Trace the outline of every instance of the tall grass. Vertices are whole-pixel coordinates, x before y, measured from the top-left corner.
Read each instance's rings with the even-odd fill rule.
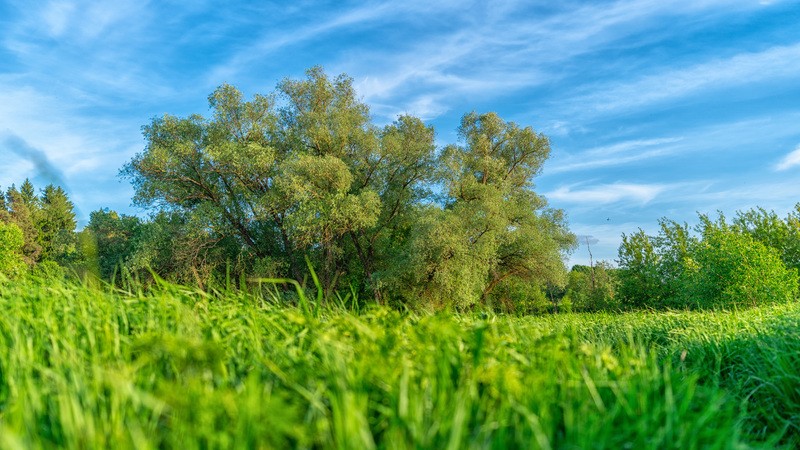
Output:
[[[765,448],[798,446],[800,405],[798,376],[800,307],[792,304],[732,313],[636,313],[621,315],[570,315],[519,318],[480,314],[418,314],[375,307],[354,313],[341,306],[322,308],[313,300],[295,307],[235,292],[208,293],[166,284],[149,292],[120,292],[96,287],[28,281],[0,284],[0,449],[61,448],[249,448],[389,449],[532,448]]]

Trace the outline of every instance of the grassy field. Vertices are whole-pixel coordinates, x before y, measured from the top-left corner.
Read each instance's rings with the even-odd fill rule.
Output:
[[[379,307],[354,312],[342,308],[298,309],[239,294],[210,295],[170,285],[150,294],[128,294],[71,285],[26,283],[0,285],[0,449],[74,448],[87,449],[335,448],[348,449],[575,448],[656,449],[797,447],[800,441],[800,305],[791,304],[734,312],[591,315],[568,314],[544,317],[403,313]]]

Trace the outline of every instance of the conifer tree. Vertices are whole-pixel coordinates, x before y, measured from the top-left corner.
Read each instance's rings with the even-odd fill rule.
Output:
[[[39,259],[42,252],[42,248],[39,242],[38,231],[36,227],[36,216],[38,212],[37,200],[31,183],[27,179],[23,184],[21,190],[17,190],[13,184],[7,192],[6,198],[9,209],[10,221],[18,226],[22,232],[24,242],[22,248],[22,252],[25,262],[32,267]]]
[[[75,229],[77,224],[75,218],[74,205],[68,198],[66,192],[60,187],[48,184],[43,191],[40,201],[40,207],[36,223],[39,234],[39,242],[42,248],[41,259],[55,261],[63,264],[70,260],[75,255],[76,247]]]

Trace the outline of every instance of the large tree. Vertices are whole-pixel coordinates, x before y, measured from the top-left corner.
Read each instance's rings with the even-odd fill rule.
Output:
[[[387,298],[385,289],[411,291],[436,298],[456,297],[489,300],[499,285],[512,280],[541,285],[564,282],[563,256],[575,239],[566,229],[562,211],[548,208],[545,200],[533,192],[532,178],[538,173],[550,150],[546,137],[504,121],[494,114],[465,116],[460,131],[464,146],[449,146],[437,155],[433,129],[418,118],[406,115],[383,127],[373,124],[367,106],[357,98],[351,79],[343,75],[331,79],[319,68],[311,68],[303,80],[283,80],[272,95],[256,95],[248,102],[233,86],[223,85],[209,97],[211,118],[162,116],[143,128],[147,146],[122,171],[135,185],[135,203],[183,213],[212,240],[237,243],[236,265],[250,274],[303,278],[306,257],[310,258],[327,292],[348,285],[379,299]]]
[[[245,102],[240,91],[224,84],[208,98],[214,116],[209,120],[197,115],[182,119],[170,116],[155,119],[143,129],[148,146],[123,169],[136,188],[135,203],[147,206],[153,205],[190,212],[216,237],[234,237],[241,245],[243,257],[251,259],[254,267],[269,267],[285,275],[302,278],[304,256],[310,255],[320,271],[326,288],[334,289],[339,278],[352,272],[354,260],[368,284],[382,266],[385,242],[407,217],[409,209],[423,196],[434,153],[433,131],[416,118],[404,117],[382,129],[372,125],[367,106],[357,100],[351,79],[343,75],[331,80],[318,68],[312,68],[304,80],[284,80],[274,95],[256,97]]]
[[[562,285],[565,281],[566,269],[562,258],[575,244],[575,237],[568,231],[562,211],[548,207],[545,199],[534,192],[533,177],[538,174],[550,151],[549,141],[545,136],[534,132],[530,127],[521,128],[512,122],[505,122],[493,113],[485,114],[469,113],[462,118],[459,134],[463,144],[446,146],[440,158],[440,178],[447,192],[442,207],[431,206],[417,228],[411,247],[405,276],[400,276],[395,286],[400,292],[403,284],[417,287],[413,295],[437,303],[467,306],[478,300],[490,302],[497,288],[503,283],[523,281],[535,289],[549,284]]]

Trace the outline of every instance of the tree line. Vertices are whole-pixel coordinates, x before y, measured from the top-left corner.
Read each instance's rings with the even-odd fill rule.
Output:
[[[435,130],[415,116],[404,115],[385,127],[373,124],[367,105],[358,99],[352,80],[344,74],[330,79],[321,68],[311,68],[304,79],[282,81],[272,93],[245,100],[238,89],[225,84],[208,96],[212,117],[164,115],[142,127],[146,145],[120,172],[135,188],[134,204],[153,212],[148,220],[104,210],[92,212],[88,226],[71,238],[83,273],[94,272],[107,280],[125,273],[146,279],[152,275],[205,286],[226,278],[250,280],[262,277],[284,277],[302,280],[314,269],[326,296],[347,290],[383,303],[425,304],[435,307],[511,304],[525,296],[563,285],[566,280],[565,256],[576,244],[562,211],[549,207],[545,198],[534,192],[533,181],[551,151],[547,137],[492,114],[464,114],[458,130],[459,142],[439,148],[434,142]],[[25,232],[24,254],[29,265],[50,257],[43,254],[37,259],[29,243],[47,241],[42,227],[36,240],[31,227],[18,217],[12,220]],[[59,229],[74,230],[74,221]],[[67,266],[69,259],[52,259]]]
[[[18,187],[12,186],[3,194],[0,190],[0,273],[15,275],[25,272],[27,268],[38,267],[39,271],[56,270],[62,266],[68,266],[76,263],[79,256],[77,237],[75,233],[76,221],[73,204],[61,186],[47,185],[38,195],[31,181],[26,180]]]
[[[716,219],[702,213],[698,218],[698,224],[692,227],[666,218],[661,220],[657,234],[649,235],[641,229],[631,234],[623,234],[616,268],[605,262],[593,267],[575,266],[570,273],[563,302],[575,309],[593,311],[643,308],[654,309],[688,309],[749,307],[763,304],[797,300],[798,294],[798,272],[800,268],[800,203],[784,218],[761,207],[739,212],[731,221],[720,212]]]
[[[312,271],[325,299],[343,292],[382,303],[440,308],[486,307],[519,312],[701,307],[763,302],[796,297],[800,252],[800,208],[785,219],[760,208],[739,214],[732,223],[701,216],[697,228],[664,219],[656,237],[640,231],[623,237],[616,268],[608,262],[574,267],[568,273],[564,260],[577,244],[562,211],[548,206],[546,199],[535,192],[533,182],[550,153],[548,137],[492,114],[464,114],[458,129],[458,142],[440,147],[435,144],[435,130],[415,116],[403,115],[384,127],[373,123],[368,106],[358,99],[352,80],[344,74],[330,79],[318,66],[307,71],[305,79],[285,79],[268,95],[255,95],[248,101],[234,86],[222,85],[208,97],[211,116],[159,116],[143,127],[145,148],[120,170],[135,189],[133,204],[151,211],[147,220],[105,209],[92,212],[87,227],[76,233],[74,207],[61,187],[48,185],[38,194],[29,180],[0,196],[0,273],[13,276],[28,270],[99,278],[114,283],[131,279],[146,286],[157,278],[208,288],[234,282],[242,287],[266,277],[308,281]]]

